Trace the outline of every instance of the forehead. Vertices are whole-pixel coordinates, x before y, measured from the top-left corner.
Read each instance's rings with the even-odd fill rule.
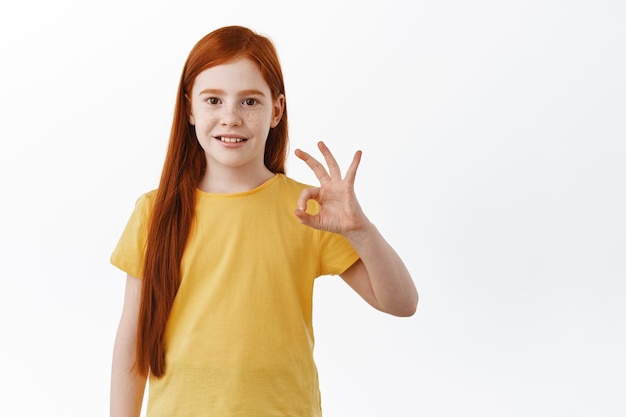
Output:
[[[217,89],[232,92],[254,89],[269,93],[270,89],[267,83],[260,72],[258,64],[248,58],[241,58],[206,69],[199,74],[194,81],[192,89],[192,94],[207,89]]]

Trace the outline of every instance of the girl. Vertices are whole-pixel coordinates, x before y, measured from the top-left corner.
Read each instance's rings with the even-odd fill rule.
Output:
[[[411,277],[401,260],[363,213],[356,198],[353,185],[361,154],[357,152],[344,178],[330,151],[321,141],[318,145],[329,169],[301,149],[295,152],[314,172],[321,185],[312,189],[285,176],[284,166],[287,149],[287,107],[282,72],[272,41],[243,27],[223,27],[202,38],[191,51],[181,76],[169,146],[158,189],[140,197],[110,261],[128,274],[123,309],[114,348],[111,389],[111,416],[139,416],[146,380],[150,381],[147,416],[293,416],[306,417],[321,416],[317,371],[313,359],[312,296],[314,278],[323,275],[338,275],[376,309],[398,316],[411,316],[416,308],[418,296]]]

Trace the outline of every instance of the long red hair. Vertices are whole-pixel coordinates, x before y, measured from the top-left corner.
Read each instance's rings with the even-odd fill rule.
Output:
[[[161,377],[166,371],[164,333],[170,312],[181,281],[180,265],[194,218],[196,188],[207,167],[204,153],[198,142],[194,128],[189,122],[189,97],[196,76],[206,69],[244,56],[258,63],[260,71],[271,90],[274,99],[285,92],[283,76],[279,60],[273,44],[269,39],[243,27],[230,26],[218,29],[205,36],[193,47],[186,61],[179,84],[170,139],[155,203],[150,220],[145,251],[144,270],[139,318],[136,368],[141,373]],[[275,173],[284,173],[288,141],[287,111],[285,106],[280,123],[270,130],[266,144],[264,160],[266,167]]]

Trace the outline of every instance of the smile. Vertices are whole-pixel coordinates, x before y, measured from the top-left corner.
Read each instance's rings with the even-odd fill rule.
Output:
[[[247,139],[239,138],[220,137],[216,138],[223,142],[230,143],[237,143],[245,141]]]

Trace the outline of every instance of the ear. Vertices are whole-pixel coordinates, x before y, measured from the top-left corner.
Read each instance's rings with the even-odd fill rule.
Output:
[[[281,121],[285,106],[285,98],[284,94],[280,94],[277,98],[273,103],[273,113],[271,122],[270,127],[275,128]]]
[[[190,124],[195,126],[195,120],[192,109],[191,100],[186,94],[185,97],[185,104],[188,121]]]

